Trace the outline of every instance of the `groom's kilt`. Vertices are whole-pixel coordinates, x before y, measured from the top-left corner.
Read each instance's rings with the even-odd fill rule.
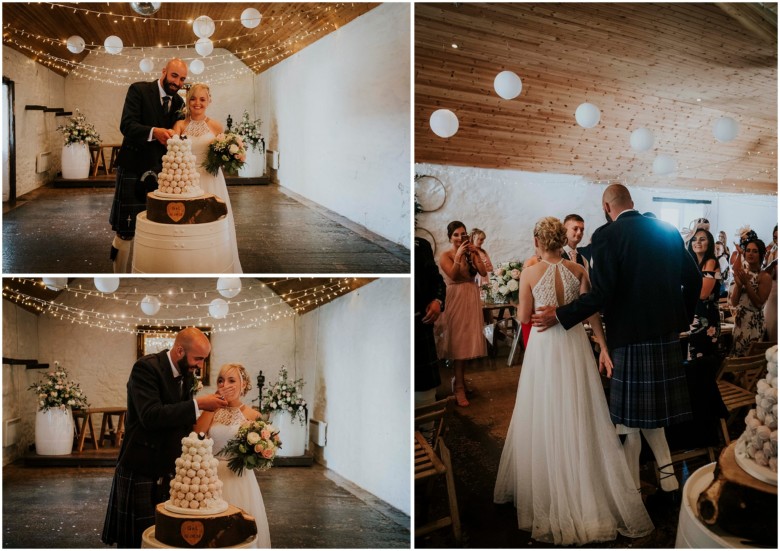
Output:
[[[635,428],[655,428],[667,426],[693,419],[678,333],[673,333],[647,341],[614,349],[612,355],[614,368],[610,386],[610,412],[613,423]]]
[[[154,524],[156,505],[168,499],[168,485],[158,485],[158,479],[146,475],[130,472],[118,465],[115,472],[110,493],[101,540],[108,545],[118,544],[118,548],[140,548],[142,543],[142,535],[145,530]]]
[[[114,231],[124,238],[130,239],[134,237],[136,224],[136,218],[138,214],[146,209],[146,197],[147,193],[157,188],[156,178],[147,178],[147,182],[141,181],[141,174],[131,169],[124,169],[120,165],[117,169],[115,193],[109,220]]]

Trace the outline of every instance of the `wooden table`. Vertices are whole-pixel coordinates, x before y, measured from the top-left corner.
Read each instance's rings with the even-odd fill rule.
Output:
[[[516,311],[515,305],[510,303],[493,303],[483,302],[482,305],[484,324],[493,326],[493,343],[488,343],[488,354],[492,357],[496,356],[498,347],[497,341],[504,338],[511,339],[519,332],[519,327],[515,319]],[[507,334],[506,330],[501,328],[501,322],[507,322],[508,320],[511,324],[514,332],[512,335]],[[508,313],[509,317],[504,316]]]
[[[120,447],[124,432],[124,426],[127,409],[126,407],[99,407],[79,410],[73,410],[73,415],[76,422],[78,433],[76,448],[79,453],[83,450],[87,436],[87,431],[95,449],[99,449],[103,440],[109,440],[113,447]],[[100,433],[96,435],[92,417],[93,414],[102,414],[102,419]],[[118,418],[114,425],[114,417]]]
[[[106,144],[104,143],[99,145],[92,145],[89,147],[91,159],[91,171],[92,177],[96,177],[101,164],[107,176],[111,171],[113,171],[116,158],[121,147],[121,144]],[[108,161],[106,160],[105,149],[109,149],[110,147],[110,151]]]

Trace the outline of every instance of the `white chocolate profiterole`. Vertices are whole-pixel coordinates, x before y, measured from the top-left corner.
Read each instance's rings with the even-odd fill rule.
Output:
[[[191,142],[185,138],[175,135],[167,141],[167,152],[162,158],[163,168],[158,177],[158,189],[153,193],[161,197],[201,197],[204,193],[199,184],[200,175],[195,164],[195,156],[191,150]]]
[[[222,498],[222,484],[217,475],[218,460],[213,456],[213,439],[202,437],[192,431],[189,436],[182,439],[182,456],[176,459],[175,477],[170,481],[170,499],[165,505],[166,509],[175,513],[202,515],[219,513],[227,509],[227,504]]]

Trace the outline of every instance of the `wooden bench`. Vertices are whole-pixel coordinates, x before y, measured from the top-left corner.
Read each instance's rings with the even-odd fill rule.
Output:
[[[98,450],[104,440],[110,440],[112,447],[120,447],[123,437],[127,407],[99,407],[72,411],[77,431],[75,448],[77,452],[82,452],[87,438],[91,441],[94,449]],[[92,416],[95,414],[102,414],[100,433],[96,433]],[[117,418],[115,423],[113,417]]]

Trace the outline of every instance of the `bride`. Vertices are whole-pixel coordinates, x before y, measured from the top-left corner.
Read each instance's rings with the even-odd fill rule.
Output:
[[[211,102],[210,90],[207,84],[201,83],[195,83],[188,89],[184,109],[186,113],[186,118],[175,123],[173,132],[180,135],[186,135],[191,142],[192,151],[196,158],[196,164],[200,177],[200,187],[208,194],[214,194],[226,203],[228,212],[228,220],[233,263],[230,273],[243,273],[238,255],[237,243],[233,213],[224,176],[221,169],[216,176],[209,173],[202,165],[206,158],[209,144],[224,131],[220,123],[206,116],[206,110]]]
[[[494,493],[495,503],[513,502],[517,509],[518,528],[531,532],[533,539],[558,545],[577,545],[615,539],[617,532],[635,538],[650,534],[653,526],[631,477],[620,442],[609,416],[606,400],[588,337],[582,324],[568,331],[558,325],[540,333],[533,327],[523,362],[515,406],[501,458]],[[520,280],[518,318],[526,324],[536,306],[567,304],[589,289],[589,279],[583,267],[561,258],[561,250],[566,241],[566,230],[557,218],[549,217],[539,220],[534,229],[534,244],[542,261],[522,271]],[[599,363],[610,377],[612,367],[598,313],[589,320],[601,349]]]
[[[205,432],[214,442],[215,456],[237,432],[240,426],[248,420],[253,421],[260,417],[260,413],[242,403],[241,399],[251,388],[247,372],[241,364],[226,364],[221,367],[217,380],[218,394],[228,401],[228,407],[219,409],[214,412],[203,411],[194,428],[196,432]],[[271,548],[270,535],[264,503],[254,471],[248,470],[239,476],[229,469],[227,458],[218,457],[219,461],[217,473],[223,484],[223,500],[244,510],[256,520],[258,533],[256,545],[260,548]]]

